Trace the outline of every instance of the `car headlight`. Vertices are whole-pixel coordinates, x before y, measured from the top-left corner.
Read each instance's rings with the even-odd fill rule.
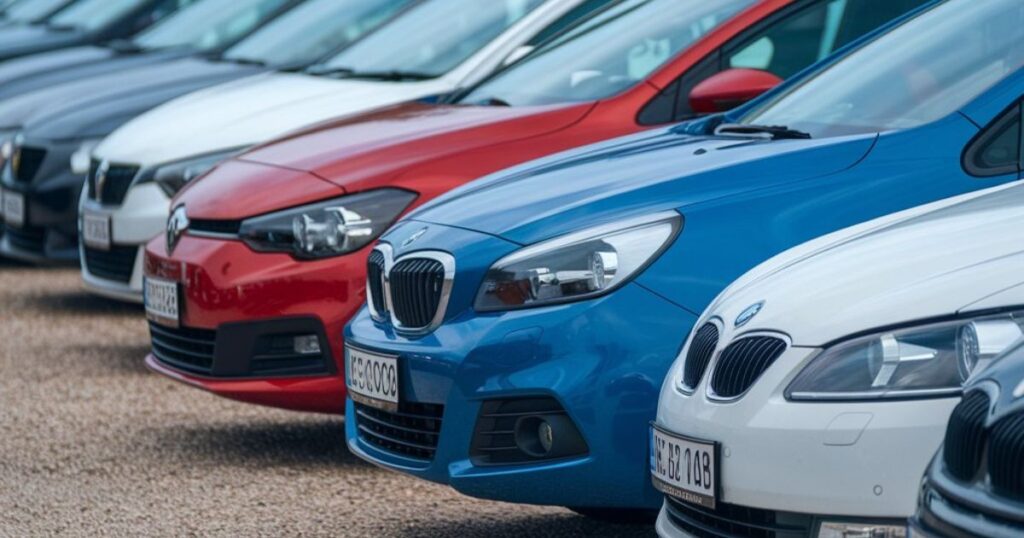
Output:
[[[244,148],[237,148],[205,155],[160,166],[152,173],[152,178],[170,198],[175,196],[186,184],[209,171],[223,161],[240,152]]]
[[[91,156],[94,149],[98,146],[102,139],[91,139],[83,142],[78,149],[72,155],[70,159],[70,167],[73,174],[78,175],[86,175],[90,172],[90,168],[92,163]],[[0,149],[1,154],[3,149]]]
[[[650,216],[597,227],[570,234],[521,249],[497,261],[488,271],[476,297],[475,309],[479,311],[494,311],[533,307],[589,299],[609,292],[622,285],[652,262],[675,238],[682,226],[682,216],[675,212],[666,212]]]
[[[1024,336],[1024,310],[1015,312],[925,324],[863,336],[828,348],[808,364],[787,389],[787,397],[792,400],[854,400],[946,396],[959,393],[964,382],[977,371]]]
[[[418,196],[413,192],[397,189],[386,188],[352,195],[278,212],[244,221],[240,229],[240,238],[251,248],[259,252],[285,252],[304,259],[315,259],[342,255],[361,249],[379,237]]]

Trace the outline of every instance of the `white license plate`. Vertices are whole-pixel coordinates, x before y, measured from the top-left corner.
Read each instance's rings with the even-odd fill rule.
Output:
[[[157,323],[173,327],[178,327],[180,323],[179,300],[179,288],[178,283],[159,279],[146,278],[144,284],[144,301],[147,318]]]
[[[398,361],[397,357],[366,352],[346,345],[345,352],[346,364],[345,368],[346,382],[350,396],[353,400],[363,404],[393,412],[397,412],[399,400]]]
[[[23,227],[25,220],[25,200],[23,194],[12,191],[4,191],[2,196],[3,210],[3,214],[4,220],[7,224],[18,227]]]
[[[111,224],[110,217],[105,215],[96,215],[87,213],[83,215],[82,230],[84,244],[89,247],[106,251],[110,249],[111,245]]]
[[[654,486],[660,491],[682,501],[712,509],[716,506],[718,477],[717,444],[713,442],[702,441],[671,434],[652,425],[651,432],[650,468]]]

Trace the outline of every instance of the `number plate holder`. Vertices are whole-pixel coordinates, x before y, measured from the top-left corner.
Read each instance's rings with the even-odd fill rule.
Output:
[[[653,484],[656,489],[680,501],[710,509],[715,509],[720,493],[720,457],[721,445],[717,442],[698,439],[677,434],[652,423],[650,431],[650,470]],[[699,486],[694,485],[693,480],[687,481],[684,467],[687,463],[687,453],[692,454],[700,453],[702,461],[707,456],[707,465],[702,464],[698,467],[703,471]],[[672,457],[671,465],[678,465],[679,475],[669,471],[670,463],[668,450],[679,450]],[[711,477],[711,487],[704,486],[707,477]],[[679,460],[675,461],[677,453]]]

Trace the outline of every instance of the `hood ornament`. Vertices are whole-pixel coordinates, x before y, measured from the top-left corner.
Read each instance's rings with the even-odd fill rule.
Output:
[[[419,239],[428,232],[428,227],[424,227],[414,233],[409,237],[402,242],[401,247],[404,248],[410,245]]]
[[[761,301],[750,306],[743,310],[737,317],[734,322],[734,327],[737,328],[746,324],[752,320],[763,308],[765,302]]]
[[[190,223],[186,211],[185,206],[181,205],[176,208],[171,214],[167,223],[166,238],[168,254],[172,254],[181,237],[188,228]]]

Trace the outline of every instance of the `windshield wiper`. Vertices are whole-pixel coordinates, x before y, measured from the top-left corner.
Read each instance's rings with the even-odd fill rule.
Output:
[[[351,70],[343,75],[346,78],[352,78],[388,81],[399,81],[412,80],[416,81],[437,78],[437,75],[426,73],[410,71],[393,70],[377,71],[365,71]]]
[[[219,59],[220,61],[233,63],[240,65],[247,65],[263,67],[267,67],[267,62],[263,60],[257,59],[240,57],[236,57],[220,56]]]
[[[504,107],[512,107],[511,103],[497,97],[490,97],[481,100],[474,103],[481,106]]]
[[[346,75],[353,73],[355,70],[349,67],[329,67],[314,65],[306,69],[306,73],[316,76],[323,76]]]
[[[749,135],[774,139],[812,139],[811,134],[784,126],[779,126],[748,124],[730,124],[726,123],[718,126],[715,130],[715,134],[733,134],[742,136]]]
[[[69,24],[62,24],[46,21],[44,25],[47,29],[59,32],[67,32],[76,31],[79,29],[77,26]]]
[[[127,39],[117,39],[106,43],[105,46],[117,52],[129,54],[142,52],[146,50],[145,48],[131,40]]]

